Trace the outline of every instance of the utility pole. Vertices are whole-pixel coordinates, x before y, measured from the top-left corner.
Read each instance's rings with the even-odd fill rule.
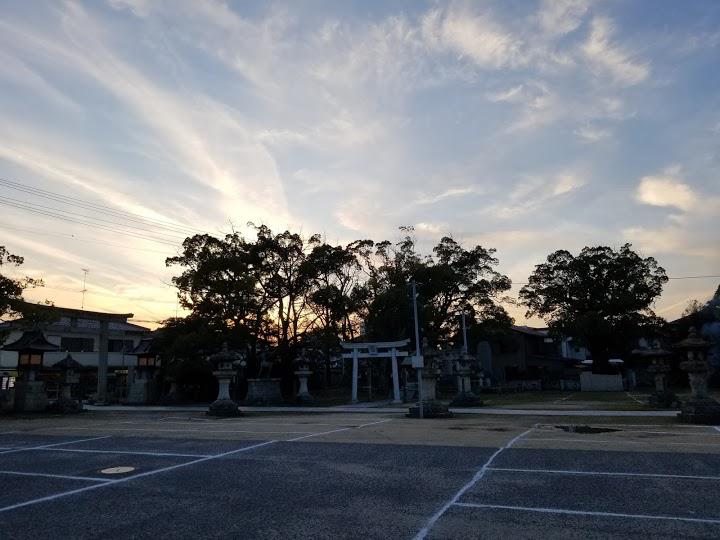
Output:
[[[466,354],[468,353],[467,336],[466,321],[464,309],[461,314],[462,318],[462,322],[463,342],[463,353]]]
[[[424,415],[423,408],[422,374],[422,366],[423,360],[420,352],[419,329],[417,309],[417,301],[416,284],[413,279],[412,284],[413,307],[414,311],[415,339],[416,346],[415,355],[415,361],[417,372],[418,396],[418,414],[420,419],[423,419]]]
[[[89,269],[85,268],[82,268],[83,274],[83,287],[81,291],[82,295],[81,308],[81,310],[84,310],[84,306],[85,294],[87,292],[86,285],[86,279],[88,272],[89,274]]]

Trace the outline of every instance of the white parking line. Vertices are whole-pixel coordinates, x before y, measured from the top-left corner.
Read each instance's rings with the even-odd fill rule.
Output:
[[[66,497],[72,495],[100,488],[130,481],[139,478],[153,475],[185,467],[231,455],[247,451],[278,442],[273,440],[219,454],[194,460],[187,462],[145,472],[122,478],[63,492],[15,504],[0,508],[0,513],[13,510],[19,508]]]
[[[569,438],[551,438],[532,438],[526,439],[526,442],[542,441],[543,442],[553,441],[586,443],[614,445],[625,444],[638,444],[652,446],[672,445],[675,446],[720,446],[720,443],[702,443],[680,442],[673,442],[659,441],[654,439],[650,440],[637,441],[620,439],[610,440],[605,439]]]
[[[0,470],[0,474],[9,475],[33,477],[41,477],[65,479],[72,480],[89,481],[106,483],[111,481],[104,478],[77,476],[64,475],[41,473],[37,473],[17,471]]]
[[[212,454],[200,454],[180,453],[160,452],[138,451],[103,450],[91,449],[78,449],[56,448],[39,448],[38,451],[66,452],[73,453],[106,454],[141,455],[146,456],[169,457],[192,457],[197,458],[204,457],[208,457]]]
[[[393,419],[386,419],[378,421],[367,423],[362,425],[346,427],[334,430],[307,435],[286,440],[286,442],[293,442],[313,437],[330,434],[334,433],[347,431],[355,429],[360,429],[368,426],[375,425],[383,423],[389,422]]]
[[[285,434],[283,433],[295,434],[304,433],[302,434],[313,433],[310,431],[266,431],[244,430],[216,430],[194,429],[172,429],[150,428],[146,429],[142,428],[120,428],[98,427],[75,427],[73,428],[57,428],[60,429],[65,429],[69,431],[80,430],[93,430],[131,432],[153,432],[198,433],[239,433],[262,434]]]
[[[632,514],[608,512],[583,511],[553,508],[543,508],[502,505],[467,503],[455,503],[454,506],[470,508],[487,509],[494,509],[522,511],[551,514],[602,517],[610,517],[655,520],[663,520],[720,525],[720,519],[712,518],[695,518],[674,516],[660,515]]]
[[[561,470],[545,469],[533,469],[515,468],[489,467],[488,470],[492,471],[526,473],[548,474],[567,475],[607,476],[627,477],[679,479],[704,480],[709,480],[720,481],[720,476],[686,475],[665,474],[653,473],[630,473],[618,472],[596,471]]]
[[[513,446],[518,441],[533,431],[536,428],[531,428],[512,439],[505,445],[492,454],[485,464],[479,469],[470,481],[466,484],[443,506],[430,518],[426,524],[417,534],[413,540],[423,540],[435,524],[449,508],[453,505],[484,476],[486,472],[496,457],[505,450]]]
[[[628,392],[625,392],[627,396],[631,398],[633,400],[642,405],[648,405],[647,401],[643,401],[637,398]]]
[[[13,448],[15,449],[0,452],[0,455],[5,454],[16,452],[26,451],[31,450],[37,450],[59,446],[97,440],[109,438],[112,436],[102,436],[100,437],[95,437],[63,442],[59,443],[44,445],[26,447],[28,446]]]
[[[191,461],[153,470],[114,480],[108,480],[97,484],[63,492],[15,504],[0,508],[0,513],[40,503],[54,500],[76,494],[116,484],[181,468],[232,455],[280,442],[277,440],[273,440],[214,455],[206,456]],[[353,429],[359,429],[371,425],[378,424],[390,421],[392,419],[387,419],[376,422],[325,432],[315,433],[289,440],[289,442],[326,434]],[[108,436],[61,443],[57,444],[70,444],[92,440],[108,438]],[[55,445],[43,445],[45,446],[30,448],[25,448],[23,450],[48,448]]]

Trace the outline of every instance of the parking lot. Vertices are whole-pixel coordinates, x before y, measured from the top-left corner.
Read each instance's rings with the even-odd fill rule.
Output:
[[[236,419],[210,419],[199,413],[128,413],[94,412],[79,416],[3,420],[0,436],[0,538],[430,538],[625,538],[638,536],[720,538],[720,431],[713,427],[677,425],[671,420],[641,421],[593,418],[589,424],[573,419],[530,417],[465,417],[446,420],[411,420],[400,414],[252,414]]]

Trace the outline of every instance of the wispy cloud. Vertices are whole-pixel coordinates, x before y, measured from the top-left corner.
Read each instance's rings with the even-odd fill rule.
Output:
[[[588,61],[599,69],[602,74],[609,74],[616,83],[623,85],[635,85],[647,79],[650,73],[650,69],[647,63],[642,63],[635,60],[632,54],[622,47],[610,41],[615,31],[613,24],[609,18],[603,17],[595,17],[592,21],[590,35],[582,48]]]

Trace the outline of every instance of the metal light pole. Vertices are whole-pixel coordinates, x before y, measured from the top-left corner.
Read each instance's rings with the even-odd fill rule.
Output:
[[[418,414],[420,419],[424,418],[423,409],[422,376],[422,358],[420,353],[419,330],[417,307],[417,301],[416,284],[413,279],[412,284],[413,307],[414,311],[415,338],[416,346],[415,357],[416,361],[418,392]]]

